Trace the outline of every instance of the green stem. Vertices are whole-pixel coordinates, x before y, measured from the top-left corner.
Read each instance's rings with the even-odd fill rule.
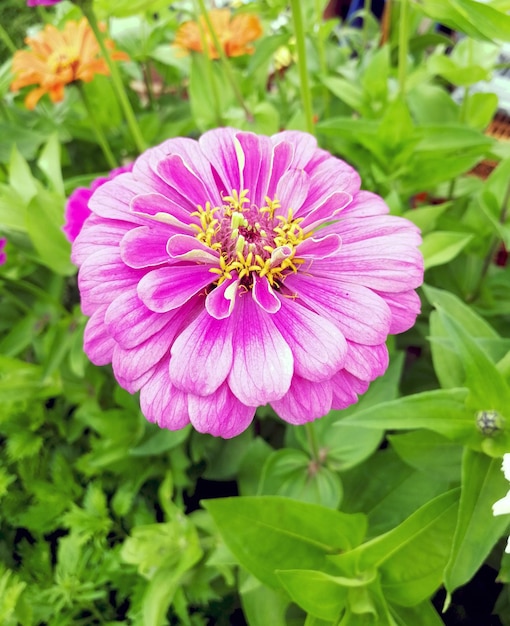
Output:
[[[399,89],[402,96],[405,92],[405,88],[407,71],[408,41],[409,13],[409,0],[401,0],[399,26],[399,37],[398,60],[398,75]]]
[[[231,66],[220,42],[210,19],[209,14],[205,6],[204,0],[197,0],[200,12],[212,37],[213,43],[218,53],[227,78],[231,86],[235,96],[238,102],[243,109],[247,120],[252,122],[254,119],[252,114],[245,102],[242,94],[238,86],[236,78]],[[204,47],[204,54],[208,55],[208,50]]]
[[[200,3],[195,0],[195,10],[197,17],[197,21],[203,53],[202,55],[204,62],[206,71],[211,89],[211,93],[213,98],[215,115],[218,127],[223,125],[223,119],[221,113],[220,96],[216,79],[214,72],[213,62],[209,55],[206,34],[200,19],[201,9]]]
[[[119,102],[123,111],[136,148],[140,154],[146,149],[146,145],[142,135],[129,100],[117,65],[112,59],[99,26],[97,19],[90,3],[84,2],[81,6],[83,13],[87,19],[99,45],[103,56],[110,71],[113,86]]]
[[[487,255],[485,256],[481,272],[476,287],[472,293],[466,298],[467,302],[472,302],[476,300],[480,294],[482,286],[491,264],[493,258],[500,244],[501,240],[499,237],[494,236],[491,241]],[[501,224],[505,223],[507,218],[510,200],[510,182],[507,187],[504,199],[503,200],[499,220]]]
[[[17,48],[13,41],[8,33],[0,23],[0,38],[11,53],[14,54],[17,50]]]
[[[298,59],[298,65],[300,80],[301,97],[305,115],[306,128],[309,133],[314,134],[313,111],[306,58],[305,34],[300,0],[290,0],[294,29],[294,33],[296,40]]]
[[[322,17],[323,11],[323,3],[319,0],[315,0],[315,5],[316,21],[318,30],[316,39],[317,41],[319,60],[320,71],[322,76],[327,76],[327,60],[324,43],[324,38],[322,34],[322,25],[323,21]],[[330,95],[328,89],[323,85],[322,91],[322,95],[324,106],[324,115],[325,119],[330,118]]]
[[[319,464],[320,462],[320,453],[319,446],[315,430],[314,422],[306,422],[305,426],[308,442],[311,454],[314,461]]]
[[[102,129],[96,118],[95,113],[89,102],[82,84],[81,82],[77,82],[76,84],[78,92],[86,109],[91,127],[102,150],[109,167],[112,169],[116,168],[118,165]]]

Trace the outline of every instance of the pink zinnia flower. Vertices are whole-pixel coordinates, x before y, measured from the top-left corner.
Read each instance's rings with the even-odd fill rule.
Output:
[[[4,250],[7,242],[8,241],[4,238],[0,238],[0,265],[4,264],[6,261],[6,255]]]
[[[93,181],[89,187],[79,187],[74,190],[69,197],[66,204],[64,217],[65,221],[64,225],[62,229],[68,240],[72,243],[80,232],[84,222],[90,216],[91,212],[88,206],[88,202],[95,190],[106,182],[113,179],[118,175],[132,170],[133,164],[130,164],[113,169],[107,177],[99,177]]]
[[[318,147],[313,136],[289,130],[269,137],[228,129],[207,131],[199,141],[185,138],[171,139],[139,156],[131,173],[121,174],[96,190],[89,203],[92,213],[73,245],[73,261],[80,266],[79,277],[83,313],[91,316],[85,331],[85,352],[96,365],[111,363],[118,382],[131,393],[140,390],[141,410],[149,421],[176,430],[191,422],[198,431],[229,438],[243,432],[252,421],[256,407],[269,402],[282,419],[298,425],[352,404],[388,366],[386,336],[412,327],[421,305],[415,290],[423,280],[423,261],[418,249],[421,239],[418,229],[406,219],[387,215],[389,209],[380,197],[361,189],[357,171]]]

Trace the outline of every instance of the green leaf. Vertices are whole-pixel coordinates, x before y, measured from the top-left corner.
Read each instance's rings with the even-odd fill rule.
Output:
[[[266,461],[263,470],[258,495],[278,495],[285,496],[306,502],[323,505],[334,509],[338,508],[342,495],[342,489],[339,477],[329,469],[323,466],[317,467],[305,453],[298,450],[284,449],[274,452]]]
[[[504,416],[508,413],[510,406],[510,388],[496,366],[482,348],[457,321],[447,314],[440,306],[436,306],[446,331],[448,332],[463,363],[466,375],[465,385],[470,389],[469,406],[480,409],[500,411]]]
[[[37,162],[38,167],[44,172],[52,186],[54,191],[63,197],[65,197],[64,183],[62,178],[60,152],[60,144],[58,139],[58,135],[55,132],[49,139],[43,149]]]
[[[399,620],[399,626],[444,626],[444,623],[430,602],[425,602],[413,607],[408,607],[392,606],[391,609],[392,614]]]
[[[449,438],[463,441],[471,436],[475,429],[475,418],[472,411],[466,409],[465,402],[469,392],[465,388],[429,391],[404,397],[394,401],[385,403],[363,410],[344,420],[344,422],[366,428],[404,429],[425,428],[439,433]]]
[[[438,477],[447,481],[452,481],[460,477],[460,472],[462,452],[462,447],[439,434],[431,431],[419,430],[396,435],[389,435],[388,438],[393,448],[397,453],[408,465],[426,473],[432,477]]]
[[[493,516],[492,505],[508,492],[508,484],[501,470],[501,459],[490,458],[481,453],[465,449],[462,468],[462,484],[458,519],[450,558],[445,570],[445,586],[449,594],[472,578],[508,526],[507,516]]]
[[[444,78],[449,82],[458,86],[468,86],[480,81],[484,81],[490,79],[490,72],[479,65],[473,64],[469,66],[460,66],[450,57],[440,54],[435,54],[430,57],[428,61],[428,68],[431,72]]]
[[[402,461],[390,447],[379,451],[366,462],[344,475],[345,491],[345,503],[343,507],[346,512],[363,512],[367,514],[369,526],[367,535],[372,538],[393,528],[402,522],[421,506],[447,489],[451,481],[438,478],[432,480],[428,474],[414,469]]]
[[[176,447],[186,440],[189,434],[190,429],[186,428],[176,431],[171,431],[164,429],[148,426],[149,437],[135,447],[129,450],[129,454],[133,456],[148,456],[159,455]]]
[[[331,92],[334,95],[344,102],[354,110],[358,112],[363,112],[364,108],[364,97],[362,89],[350,81],[346,79],[334,76],[325,76],[320,77],[321,81]]]
[[[445,326],[439,313],[433,311],[430,317],[430,339],[434,369],[443,388],[452,388],[462,386],[465,381],[465,371],[460,347],[458,348],[453,340],[457,336],[450,333]],[[500,338],[496,331],[480,316],[471,308],[451,293],[424,285],[423,289],[427,298],[432,305],[441,307],[446,314],[460,323],[469,336],[477,340],[484,339],[492,339],[500,342]]]
[[[22,199],[25,205],[29,203],[32,198],[37,194],[38,189],[30,168],[26,161],[19,152],[15,146],[13,146],[9,166],[9,182],[11,186]]]
[[[244,614],[250,626],[287,626],[286,613],[289,603],[287,596],[283,592],[278,592],[263,585],[254,577],[241,570],[239,591]]]
[[[417,226],[419,227],[423,234],[435,229],[437,220],[446,210],[452,206],[452,202],[445,202],[440,204],[421,207],[407,211],[402,216],[413,222]]]
[[[438,22],[478,40],[495,41],[499,40],[510,41],[510,17],[504,13],[488,5],[480,3],[475,0],[420,0],[420,9],[428,16]]]
[[[308,570],[283,570],[277,572],[278,577],[294,602],[300,606],[307,612],[321,619],[333,622],[337,620],[341,612],[346,606],[349,588],[363,587],[374,579],[374,575],[351,578],[330,575],[320,571]]]
[[[420,248],[423,255],[426,269],[447,263],[456,257],[472,239],[473,235],[464,233],[440,231],[435,231],[424,236],[422,244]]]
[[[120,18],[134,16],[142,12],[152,13],[156,13],[168,7],[168,3],[164,0],[117,0],[113,3],[109,0],[94,0],[94,7],[101,16],[114,16]]]
[[[345,553],[328,557],[329,561],[337,565],[344,575],[351,576],[355,573],[370,571],[374,568],[380,568],[383,573],[382,582],[390,587],[397,584],[399,578],[402,585],[406,583],[406,574],[413,558],[420,562],[420,566],[427,567],[427,560],[428,552],[437,532],[441,535],[446,529],[450,529],[453,534],[456,511],[459,495],[459,489],[454,489],[438,496],[425,504],[395,528]],[[398,597],[398,590],[393,591]],[[434,569],[438,564],[434,563]],[[410,577],[408,581],[414,580]]]
[[[334,554],[359,544],[365,532],[365,517],[359,514],[349,515],[323,507],[276,496],[223,498],[203,501],[203,505],[211,514],[226,544],[241,564],[262,582],[272,588],[282,588],[275,571],[285,569],[314,569],[335,574],[327,559],[327,554]]]
[[[489,124],[493,118],[498,108],[498,98],[496,94],[492,93],[472,93],[467,100],[466,115],[466,122],[472,127],[483,131]]]
[[[63,197],[41,189],[28,205],[26,215],[26,229],[40,257],[42,263],[58,274],[66,276],[74,275],[76,268],[70,261],[70,245],[61,229],[63,222]]]
[[[5,229],[13,229],[19,231],[26,231],[25,224],[26,205],[22,198],[15,189],[8,185],[0,184],[0,222]]]

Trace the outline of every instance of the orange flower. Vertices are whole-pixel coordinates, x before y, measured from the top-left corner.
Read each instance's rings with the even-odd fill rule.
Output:
[[[253,54],[254,47],[248,44],[262,36],[262,27],[258,16],[243,13],[232,18],[229,9],[215,9],[208,12],[215,33],[225,53],[229,58],[246,54]],[[213,59],[219,58],[219,54],[215,46],[210,32],[202,15],[199,24],[194,21],[189,21],[181,25],[176,34],[174,45],[186,52],[192,51],[203,52],[202,42],[200,35],[200,26],[205,35],[209,57]]]
[[[54,103],[64,100],[64,86],[79,80],[89,82],[98,74],[108,75],[109,71],[105,61],[101,58],[99,45],[86,19],[82,18],[79,22],[73,21],[67,22],[62,32],[49,24],[34,37],[28,37],[25,41],[31,50],[18,51],[14,54],[12,68],[15,78],[11,85],[11,90],[15,91],[29,85],[38,85],[38,87],[30,92],[25,99],[25,105],[32,111],[41,97],[47,92]],[[112,52],[111,57],[115,60],[129,60],[128,56],[123,52],[115,51],[113,42],[107,40],[107,46]]]

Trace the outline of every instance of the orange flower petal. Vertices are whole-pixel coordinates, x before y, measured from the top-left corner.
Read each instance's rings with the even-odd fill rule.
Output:
[[[38,88],[29,93],[25,101],[27,108],[34,108],[43,94],[48,93],[53,102],[60,102],[64,96],[64,86],[78,80],[91,81],[96,74],[109,74],[108,68],[101,56],[100,48],[86,19],[82,18],[79,22],[70,21],[65,24],[64,29],[60,31],[52,25],[46,25],[43,30],[33,37],[27,37],[25,41],[29,49],[16,52],[13,58],[12,68],[14,79],[10,87],[13,92],[29,85],[38,85]],[[113,42],[107,40],[106,45],[112,52],[112,60],[129,60],[128,54],[115,50]]]

